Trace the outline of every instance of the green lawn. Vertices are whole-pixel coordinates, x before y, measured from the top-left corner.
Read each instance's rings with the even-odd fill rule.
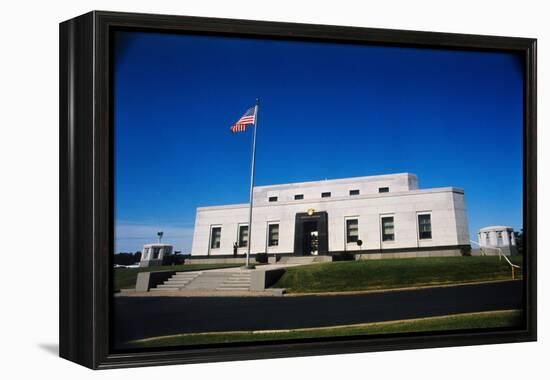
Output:
[[[118,291],[125,288],[135,288],[137,273],[141,272],[176,271],[180,272],[200,270],[211,269],[234,267],[242,266],[242,264],[184,264],[180,265],[175,265],[159,266],[140,268],[114,268],[114,290]]]
[[[235,332],[183,334],[139,340],[131,342],[132,346],[141,348],[221,343],[242,342],[313,338],[350,336],[418,332],[454,330],[484,328],[498,328],[519,326],[521,322],[522,312],[518,310],[508,310],[454,315],[407,320],[321,328],[316,328],[261,332],[245,331]]]
[[[461,256],[461,257],[414,258],[406,259],[389,259],[358,261],[334,262],[287,268],[286,273],[271,287],[278,288],[286,288],[287,293],[334,292],[385,289],[419,286],[461,283],[507,279],[511,279],[511,269],[504,259],[500,262],[498,257]],[[522,265],[522,256],[515,256],[510,259],[514,264]],[[521,270],[515,277],[520,278]]]

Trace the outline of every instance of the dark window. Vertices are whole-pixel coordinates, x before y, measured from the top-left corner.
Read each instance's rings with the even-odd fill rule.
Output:
[[[216,248],[220,248],[221,238],[221,227],[213,227],[211,231],[211,248],[215,249]]]
[[[358,195],[360,194],[360,190],[356,189],[355,190],[351,190],[349,191],[349,195],[352,196]]]
[[[278,246],[279,238],[279,224],[269,224],[268,227],[268,246]]]
[[[295,200],[300,200],[304,199],[304,195],[302,194],[296,194],[294,197]]]
[[[153,250],[153,259],[158,259],[159,257],[160,252],[160,248],[156,247],[154,247]]]
[[[248,226],[244,225],[240,225],[239,227],[238,236],[238,246],[242,248],[243,247],[247,247],[248,243]]]
[[[422,215],[418,215],[419,235],[419,239],[431,239],[432,237],[431,216],[430,214],[420,214]]]
[[[269,197],[269,202],[275,202],[279,199],[278,198],[277,196],[271,196],[273,197]]]
[[[358,219],[347,219],[346,222],[346,242],[349,243],[356,243],[358,240]]]
[[[331,197],[331,192],[323,192],[321,195],[322,198],[326,198]]]
[[[379,193],[385,193],[389,192],[389,187],[380,187],[378,190]]]
[[[383,217],[381,218],[382,228],[382,240],[385,241],[394,241],[395,237],[394,232],[394,218],[392,217]]]

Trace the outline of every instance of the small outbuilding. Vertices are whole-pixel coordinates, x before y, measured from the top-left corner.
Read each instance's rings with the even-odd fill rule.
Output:
[[[162,265],[164,258],[172,254],[173,250],[173,246],[169,244],[155,243],[150,244],[145,244],[143,247],[142,254],[140,262],[140,267],[145,267]]]
[[[509,256],[517,253],[515,234],[513,228],[508,226],[489,226],[480,229],[478,233],[478,240],[483,254],[488,255],[499,255],[498,251],[501,250],[502,254]]]

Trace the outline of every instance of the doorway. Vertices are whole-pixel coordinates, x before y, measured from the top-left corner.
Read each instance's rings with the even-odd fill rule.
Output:
[[[328,217],[326,212],[315,212],[310,214],[306,213],[296,213],[295,233],[294,255],[298,256],[323,255],[328,253],[328,238],[327,221]]]
[[[304,223],[304,227],[303,229],[304,233],[303,240],[303,255],[318,255],[319,247],[319,240],[318,221],[310,221]]]

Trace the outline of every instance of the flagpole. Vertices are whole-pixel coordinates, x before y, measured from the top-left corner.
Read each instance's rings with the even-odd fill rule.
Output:
[[[255,268],[250,263],[251,239],[252,235],[252,219],[253,199],[254,177],[255,160],[256,144],[256,136],[258,115],[259,103],[259,98],[256,98],[254,124],[253,136],[252,149],[251,172],[250,183],[249,206],[249,212],[248,235],[248,239],[246,261],[246,268],[251,269]]]

